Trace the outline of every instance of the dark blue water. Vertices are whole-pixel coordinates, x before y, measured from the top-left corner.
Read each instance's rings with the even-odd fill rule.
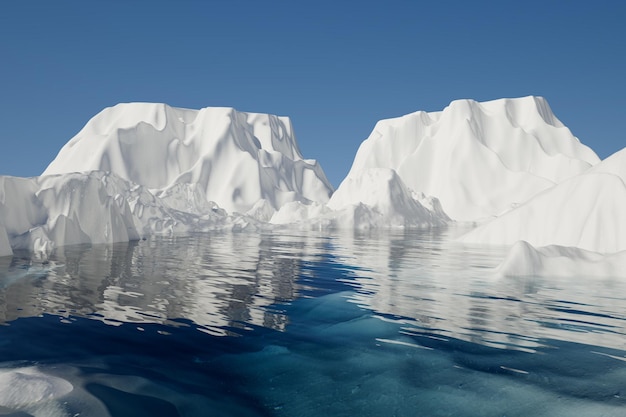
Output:
[[[62,248],[45,261],[23,253],[0,261],[0,416],[499,416],[626,416],[626,283],[616,280],[528,278],[496,278],[491,270],[505,255],[502,249],[461,246],[453,242],[448,233],[310,234],[279,232],[262,234],[234,233],[165,238],[111,246],[83,246]]]

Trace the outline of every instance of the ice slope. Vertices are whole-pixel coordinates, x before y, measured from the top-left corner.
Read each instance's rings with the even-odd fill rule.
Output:
[[[535,246],[546,246],[551,245],[570,246],[601,253],[613,253],[626,250],[626,148],[614,154],[586,172],[563,182],[552,188],[544,191],[517,208],[473,230],[459,239],[465,242],[511,245],[521,239]]]
[[[104,110],[91,119],[81,131],[65,145],[43,173],[47,175],[74,172],[102,171],[111,172],[126,180],[146,187],[158,194],[171,195],[173,188],[193,197],[188,202],[212,201],[229,212],[247,212],[260,200],[265,199],[275,210],[288,202],[296,201],[325,203],[333,190],[317,161],[302,159],[289,118],[270,115],[239,112],[231,108],[206,108],[199,110],[174,108],[164,104],[142,103],[124,103]],[[188,211],[198,211],[198,207],[193,207]]]
[[[326,205],[314,204],[307,205],[297,202],[286,204],[271,218],[270,223],[277,224],[299,223],[307,227],[339,229],[361,229],[397,227],[420,228],[446,225],[449,220],[437,200],[411,191],[393,169],[375,168],[364,171],[359,177],[349,177],[344,180]]]
[[[439,199],[445,212],[454,220],[473,221],[500,214],[524,202],[537,193],[584,171],[600,161],[595,153],[579,141],[553,114],[547,102],[542,97],[530,97],[503,99],[479,103],[471,100],[456,100],[441,112],[428,113],[421,111],[396,118],[379,121],[370,135],[360,146],[347,178],[357,178],[369,168],[387,168],[395,170],[408,188]]]
[[[626,251],[606,255],[577,248],[553,245],[537,248],[524,241],[519,241],[512,247],[504,261],[499,265],[495,272],[497,276],[521,276],[578,277],[582,279],[597,277],[622,278],[626,277]]]

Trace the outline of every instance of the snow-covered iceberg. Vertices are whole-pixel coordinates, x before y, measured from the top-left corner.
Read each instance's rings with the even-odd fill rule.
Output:
[[[476,228],[460,238],[462,242],[512,245],[521,239],[535,246],[555,245],[578,248],[603,253],[613,253],[626,250],[626,148],[614,154],[583,174],[573,177],[537,195],[515,209],[491,221]]]
[[[162,194],[172,200],[185,196],[186,203],[201,204],[213,202],[230,213],[248,211],[260,200],[265,199],[274,210],[291,201],[326,203],[333,189],[317,161],[305,159],[301,156],[289,118],[272,115],[240,112],[230,108],[206,108],[199,110],[182,109],[155,103],[123,103],[106,109],[92,118],[79,133],[65,145],[43,173],[45,175],[79,172],[101,171],[110,172],[128,181],[145,187],[158,196]],[[203,211],[191,206],[190,211]]]
[[[406,186],[415,191],[438,198],[444,210],[452,219],[462,221],[475,221],[499,215],[524,202],[536,194],[584,171],[600,161],[591,149],[584,145],[557,119],[544,98],[531,96],[517,99],[503,99],[479,103],[471,100],[455,100],[442,111],[429,113],[421,111],[396,118],[379,121],[370,135],[360,146],[347,178],[357,178],[370,168],[387,168],[395,170]]]
[[[503,262],[495,270],[496,276],[536,276],[563,277],[580,277],[581,279],[599,277],[607,278],[626,277],[626,251],[619,252],[607,255],[572,247],[553,245],[537,248],[524,241],[519,241],[513,245]]]

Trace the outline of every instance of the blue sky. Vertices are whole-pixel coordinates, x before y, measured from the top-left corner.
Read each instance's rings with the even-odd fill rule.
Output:
[[[118,102],[139,101],[163,102],[180,107],[232,106],[239,110],[291,116],[304,157],[318,159],[335,187],[348,171],[357,148],[369,134],[377,120],[420,110],[439,111],[456,98],[483,100],[530,95],[544,95],[559,118],[583,141],[603,158],[626,146],[623,130],[626,90],[626,3],[618,1],[358,1],[208,1],[180,0],[36,1],[0,1],[0,175],[38,176],[61,148],[95,113]]]

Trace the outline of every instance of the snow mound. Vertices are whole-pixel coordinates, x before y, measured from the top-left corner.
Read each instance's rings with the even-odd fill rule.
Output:
[[[606,255],[577,248],[553,245],[537,248],[524,241],[518,241],[510,250],[506,258],[498,267],[495,272],[497,276],[535,276],[568,277],[576,276],[582,278],[605,277],[626,277],[626,250],[614,254]]]
[[[524,240],[535,246],[546,246],[551,245],[570,246],[597,252],[612,253],[626,250],[626,167],[626,148],[611,156],[590,170],[541,193],[524,204],[494,220],[482,225],[460,238],[464,242],[511,245],[518,240]]]
[[[438,198],[447,214],[456,221],[476,221],[503,213],[524,202],[537,193],[580,173],[599,162],[597,155],[589,148],[583,145],[553,114],[548,104],[542,97],[503,99],[479,103],[471,100],[455,100],[441,112],[428,113],[421,111],[396,118],[379,121],[371,134],[360,146],[347,178],[357,178],[370,168],[387,168],[395,170],[408,188]]]
[[[366,170],[359,177],[345,178],[326,206],[318,204],[304,204],[296,202],[285,205],[269,220],[274,224],[287,224],[300,223],[308,227],[340,229],[347,228],[363,229],[392,227],[420,228],[446,225],[449,220],[437,200],[410,191],[394,170],[379,168]]]
[[[192,198],[185,202],[196,206],[185,211],[202,211],[204,203],[212,201],[229,212],[247,212],[260,200],[265,199],[275,210],[288,202],[297,201],[326,203],[333,190],[317,161],[303,159],[296,142],[289,118],[270,115],[239,112],[231,108],[206,108],[199,110],[174,108],[164,104],[144,103],[124,103],[104,110],[91,119],[81,131],[65,145],[43,173],[47,175],[75,172],[104,171],[113,173],[123,179],[168,196],[173,187],[177,193],[186,187]]]

